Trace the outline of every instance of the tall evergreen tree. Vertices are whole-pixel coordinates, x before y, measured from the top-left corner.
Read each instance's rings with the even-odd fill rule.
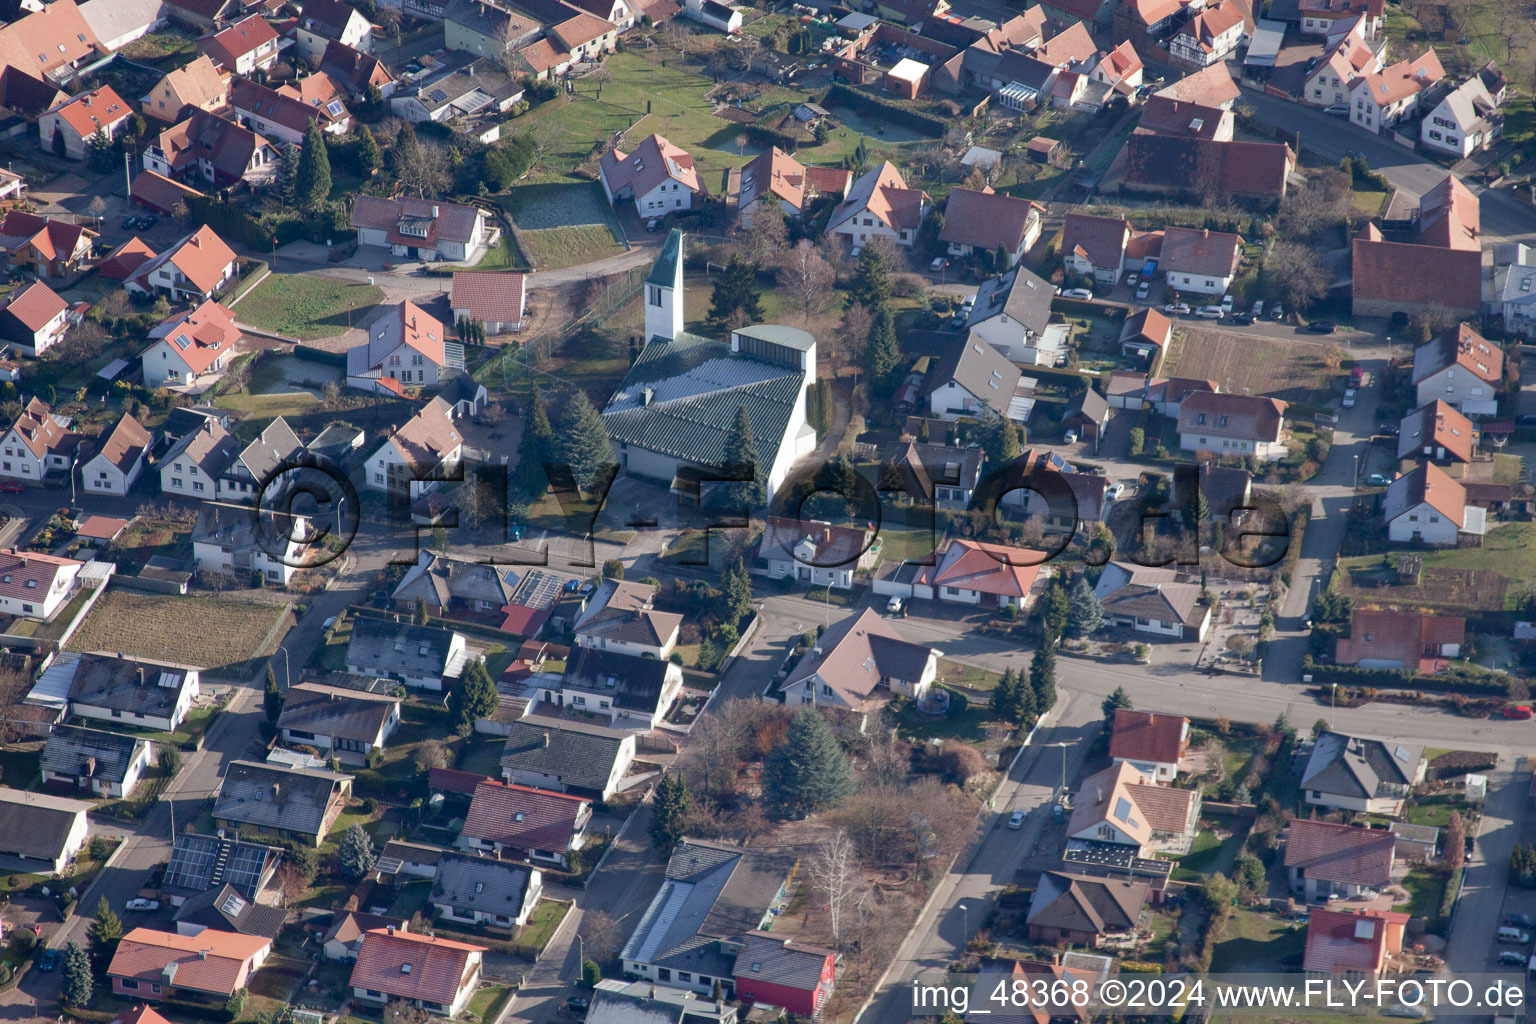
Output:
[[[1029,724],[1040,711],[1039,702],[1033,684],[1027,674],[1021,671],[1016,675],[1009,720],[1019,727]]]
[[[318,210],[329,198],[332,185],[332,178],[328,152],[324,136],[316,120],[310,120],[306,130],[299,161],[296,189],[298,203],[306,211]]]
[[[1030,668],[1030,680],[1036,699],[1038,713],[1043,714],[1054,705],[1056,698],[1054,638],[1048,634],[1033,656]]]
[[[298,195],[299,171],[301,156],[299,147],[291,142],[282,147],[276,175],[275,185],[278,196],[285,205],[296,205]]]
[[[1017,692],[1017,684],[1013,670],[1010,668],[1005,670],[999,682],[991,694],[991,711],[995,719],[1006,721],[1012,721],[1013,708],[1015,696]]]
[[[87,930],[92,953],[99,963],[105,964],[110,960],[124,934],[121,920],[111,907],[104,895],[98,902],[95,920]]]
[[[343,873],[351,879],[358,880],[366,876],[373,868],[378,859],[371,839],[361,823],[354,823],[344,833],[338,845],[337,854]]]
[[[269,660],[266,671],[266,678],[263,697],[263,709],[268,722],[275,722],[281,711],[283,699],[278,687],[273,667]]]
[[[865,355],[867,373],[870,387],[875,394],[884,395],[896,385],[895,373],[902,360],[902,354],[895,332],[893,315],[887,302],[874,307]]]
[[[1066,628],[1070,611],[1070,602],[1065,588],[1058,577],[1053,577],[1048,583],[1041,610],[1041,618],[1042,632],[1053,641],[1057,640]]]
[[[651,821],[648,829],[653,846],[659,850],[670,851],[685,832],[687,815],[691,807],[691,795],[681,774],[667,774],[658,782],[653,799]]]
[[[1123,686],[1118,686],[1115,691],[1106,697],[1101,705],[1101,709],[1107,722],[1112,722],[1117,711],[1122,709],[1133,710],[1133,700]]]
[[[555,445],[557,458],[571,468],[578,486],[585,492],[589,489],[603,467],[610,465],[613,461],[610,439],[600,413],[593,407],[583,391],[578,390],[567,403],[562,418],[562,428]]]
[[[760,293],[756,281],[756,270],[753,265],[736,255],[732,255],[713,287],[709,317],[710,321],[717,325],[729,325],[735,323],[751,323],[759,321],[763,318]]]
[[[458,683],[449,693],[448,706],[455,731],[460,735],[467,735],[472,729],[476,721],[491,714],[498,706],[498,692],[482,658],[478,658],[467,667]]]
[[[382,154],[376,139],[367,125],[358,123],[357,163],[365,176],[371,175],[382,166]]]
[[[751,610],[752,588],[750,577],[742,562],[739,558],[725,573],[722,588],[722,595],[726,616],[725,621],[732,625],[738,625]]]
[[[1085,637],[1101,628],[1104,622],[1102,605],[1095,596],[1093,589],[1084,575],[1078,575],[1069,593],[1069,606],[1066,633],[1074,637]]]
[[[745,405],[739,405],[735,422],[727,439],[725,452],[726,470],[741,474],[750,473],[751,479],[719,484],[718,491],[726,507],[750,512],[759,508],[766,499],[765,474],[760,470],[758,452],[749,417]]]
[[[889,269],[883,248],[878,244],[865,245],[860,254],[858,269],[849,289],[849,304],[858,303],[873,311],[887,303],[891,296],[891,286],[889,278]]]
[[[1018,431],[1014,424],[1004,418],[988,406],[981,414],[980,446],[986,454],[987,462],[994,466],[1003,466],[1011,462],[1021,454]]]
[[[87,1008],[92,1000],[93,990],[93,977],[90,961],[84,949],[75,942],[69,942],[65,948],[62,960],[62,982],[61,997],[64,1004],[71,1007]]]
[[[522,436],[519,443],[517,464],[514,481],[517,492],[525,498],[532,500],[542,495],[549,485],[544,463],[553,456],[553,431],[541,390],[535,386],[531,391]]]
[[[422,626],[427,625],[429,617],[428,607],[423,597],[418,596],[415,605],[413,619],[414,624]]]
[[[825,717],[813,707],[800,709],[791,725],[784,743],[771,753],[765,763],[762,777],[765,802],[771,811],[780,817],[797,819],[824,808],[836,805],[853,791],[854,784],[845,755]]]

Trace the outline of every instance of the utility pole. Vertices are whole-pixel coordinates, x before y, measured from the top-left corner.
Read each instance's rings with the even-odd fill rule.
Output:
[[[130,203],[132,202],[131,191],[131,155],[126,149],[123,155],[124,159],[125,181],[125,193]]]

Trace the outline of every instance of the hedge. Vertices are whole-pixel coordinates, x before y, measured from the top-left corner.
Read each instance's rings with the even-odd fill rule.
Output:
[[[1457,868],[1446,878],[1446,885],[1438,911],[1436,924],[1443,928],[1448,923],[1453,911],[1459,892],[1464,868]]]
[[[761,124],[741,125],[741,134],[745,135],[752,144],[765,147],[778,147],[791,154],[795,152],[802,140],[798,137]]]
[[[1091,316],[1101,316],[1122,323],[1129,315],[1130,308],[1122,305],[1100,303],[1063,295],[1059,295],[1052,298],[1052,310],[1068,315]]]
[[[880,115],[891,123],[905,126],[931,137],[944,137],[949,127],[949,122],[942,118],[916,110],[904,104],[884,99],[873,94],[855,89],[843,83],[834,83],[821,100],[822,105],[837,105]]]
[[[1312,675],[1314,683],[1337,683],[1341,685],[1448,693],[1507,696],[1510,679],[1508,675],[1489,673],[1474,674],[1453,670],[1441,675],[1422,674],[1398,669],[1373,669],[1335,665],[1318,665],[1309,655],[1303,662],[1303,671]]]

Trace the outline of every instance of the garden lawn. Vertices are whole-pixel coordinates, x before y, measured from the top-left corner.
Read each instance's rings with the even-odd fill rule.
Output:
[[[958,717],[926,715],[919,711],[915,702],[907,702],[898,716],[898,731],[902,737],[909,740],[954,739],[965,741],[980,741],[986,738],[985,723],[991,719],[991,709],[972,701]]]
[[[1405,820],[1413,824],[1442,828],[1446,827],[1452,812],[1466,809],[1465,800],[1457,793],[1442,793],[1414,800],[1405,810]]]
[[[482,987],[472,996],[466,1007],[466,1016],[471,1019],[477,1019],[481,1021],[496,1020],[504,1003],[514,990],[509,986],[495,984]]]
[[[263,395],[241,392],[222,395],[214,400],[214,404],[247,417],[266,419],[282,416],[291,418],[303,416],[314,411],[319,400],[309,392],[299,391],[287,393]]]
[[[526,923],[518,933],[517,942],[519,946],[541,952],[548,943],[569,909],[569,903],[548,899],[540,899]]]
[[[1252,973],[1275,972],[1294,972],[1300,970],[1305,944],[1306,928],[1284,919],[1245,909],[1236,909],[1227,925],[1223,939],[1215,945],[1211,965],[1211,973],[1237,972]]]
[[[361,322],[368,310],[383,298],[383,291],[376,286],[311,274],[295,275],[274,273],[244,298],[237,307],[239,320],[253,326],[303,340],[323,339],[343,333],[350,323]]]
[[[531,267],[542,271],[553,270],[593,262],[622,254],[626,250],[606,225],[592,224],[522,232],[521,236],[526,257]]]
[[[1447,879],[1444,875],[1422,868],[1411,869],[1400,884],[1409,894],[1409,900],[1405,903],[1395,904],[1394,909],[1407,913],[1412,916],[1429,919],[1437,916],[1443,899]]]
[[[1510,579],[1511,585],[1506,592],[1504,606],[1511,609],[1518,606],[1536,576],[1536,524],[1515,522],[1493,526],[1483,538],[1483,545],[1476,547],[1426,550],[1421,553],[1424,568],[1441,567],[1468,570],[1486,570],[1496,572]]]
[[[219,598],[147,594],[111,589],[98,601],[66,648],[76,651],[113,650],[131,656],[174,662],[217,672],[258,656],[281,616],[290,614],[284,607]]]
[[[1002,673],[946,659],[939,662],[937,672],[940,682],[957,684],[975,690],[989,691],[995,688],[1002,677]]]
[[[1172,875],[1176,881],[1197,882],[1205,876],[1218,871],[1230,874],[1231,866],[1241,842],[1241,837],[1236,834],[1221,841],[1213,831],[1202,829],[1193,840],[1190,852],[1176,859]]]

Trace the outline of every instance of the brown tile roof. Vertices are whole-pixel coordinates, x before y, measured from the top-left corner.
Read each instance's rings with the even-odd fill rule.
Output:
[[[1412,381],[1415,385],[1453,365],[1459,366],[1484,382],[1495,385],[1503,378],[1503,352],[1498,346],[1491,344],[1467,324],[1463,323],[1444,331],[1414,352]]]
[[[66,454],[81,442],[81,436],[63,425],[52,416],[50,406],[35,397],[29,401],[11,428],[36,457],[41,458],[46,454]]]
[[[1187,396],[1180,404],[1178,428],[1180,432],[1240,439],[1257,442],[1277,442],[1281,437],[1286,401],[1267,397],[1196,391]]]
[[[1141,844],[1149,843],[1154,833],[1181,835],[1186,831],[1192,807],[1199,795],[1197,791],[1157,786],[1131,764],[1122,761],[1086,779],[1081,785],[1076,808],[1068,825],[1068,833],[1074,835],[1101,822],[1113,820],[1118,828]],[[1129,807],[1122,806],[1121,800],[1129,801]]]
[[[1226,277],[1235,273],[1241,259],[1243,239],[1236,234],[1181,227],[1165,228],[1160,269],[1166,273],[1174,271],[1205,276]]]
[[[146,1004],[137,1006],[115,1018],[112,1024],[170,1024],[170,1022]]]
[[[906,228],[916,230],[920,225],[922,207],[929,200],[926,192],[908,188],[903,177],[894,165],[886,161],[861,176],[850,185],[846,199],[835,208],[828,223],[829,230],[856,215],[867,212],[892,229]]]
[[[1114,267],[1120,265],[1124,251],[1124,246],[1132,231],[1130,223],[1125,219],[1069,212],[1065,216],[1060,250],[1062,254],[1080,253],[1096,267]]]
[[[952,538],[934,565],[922,566],[916,580],[938,589],[942,587],[968,590],[1008,597],[1021,598],[1028,594],[1048,556],[1042,552],[1021,548]]]
[[[1245,16],[1235,3],[1219,3],[1198,14],[1181,28],[1177,34],[1190,36],[1201,49],[1208,53],[1214,51],[1214,43],[1216,39],[1229,30],[1245,21]]]
[[[347,945],[358,942],[366,932],[375,929],[386,929],[392,926],[398,930],[408,930],[407,921],[403,919],[354,911],[336,912],[330,928],[323,937],[322,943],[337,941]]]
[[[1448,248],[1480,251],[1480,201],[1453,175],[1447,175],[1446,179],[1421,197],[1416,239],[1419,244],[1440,246]]]
[[[658,134],[652,133],[640,142],[633,152],[627,154],[621,150],[615,149],[604,154],[600,162],[602,171],[611,191],[616,192],[626,187],[632,187],[635,198],[640,198],[664,181],[671,179],[694,192],[707,196],[707,191],[690,154]]]
[[[166,984],[164,972],[173,964],[176,972],[168,984],[172,987],[228,996],[234,992],[241,981],[241,969],[272,944],[266,937],[208,929],[194,936],[187,936],[140,927],[132,930],[120,940],[107,973],[113,977]]]
[[[945,225],[939,236],[942,241],[971,246],[988,251],[995,250],[1000,245],[1011,254],[1017,251],[1024,242],[1031,216],[1038,218],[1040,209],[1034,202],[994,192],[989,188],[982,192],[958,186],[950,192],[945,209]]]
[[[593,600],[593,606],[598,605],[598,597],[607,599],[600,607],[577,620],[574,631],[577,636],[590,636],[660,647],[672,638],[681,625],[683,617],[676,613],[656,610],[650,606],[656,590],[654,585],[634,580],[628,581],[606,580]]]
[[[1373,74],[1361,76],[1350,83],[1349,92],[1354,102],[1367,95],[1377,107],[1385,107],[1424,90],[1444,77],[1444,71],[1432,47],[1416,58],[1401,61]]]
[[[846,194],[852,179],[852,173],[849,169],[826,166],[813,166],[805,167],[807,189],[813,189],[817,195],[842,196]]]
[[[1157,91],[1156,95],[1216,107],[1222,107],[1236,100],[1240,92],[1224,63],[1218,63],[1174,82]]]
[[[1362,658],[1396,661],[1409,670],[1435,672],[1446,667],[1442,649],[1444,645],[1462,645],[1465,641],[1465,618],[1427,615],[1387,610],[1356,609],[1352,615],[1350,636],[1337,638],[1335,660],[1340,665],[1357,665]]]
[[[243,126],[199,109],[185,120],[160,132],[157,142],[173,172],[179,174],[203,160],[208,161],[220,173],[232,180],[242,179],[250,167],[256,153],[264,147],[275,149],[265,138]]]
[[[740,177],[741,184],[739,202],[740,206],[747,206],[761,196],[771,195],[800,211],[803,207],[807,183],[806,168],[791,155],[774,146],[760,154],[741,168]]]
[[[477,785],[461,831],[464,836],[520,849],[562,852],[568,849],[574,835],[583,827],[590,812],[590,801],[576,796],[520,785],[508,784],[486,780]]]
[[[74,98],[54,111],[82,137],[88,139],[100,130],[107,129],[128,117],[133,112],[110,86],[105,85]]]
[[[1408,913],[1361,909],[1341,911],[1313,907],[1308,917],[1303,970],[1309,973],[1333,974],[1380,973],[1386,968],[1388,955],[1400,953],[1403,934],[1410,917]]]
[[[56,0],[39,11],[27,14],[0,29],[0,64],[19,67],[33,74],[42,74],[76,62],[97,52],[99,42],[73,0]]]
[[[1224,120],[1231,113],[1219,107],[1184,101],[1162,95],[1148,97],[1137,127],[1154,134],[1186,136],[1213,140]]]
[[[313,107],[319,107],[335,99],[345,103],[350,96],[344,87],[323,70],[318,70],[301,78],[283,83],[278,88],[278,92]]]
[[[0,224],[0,243],[14,251],[27,243],[33,245],[44,258],[52,260],[69,260],[86,248],[90,240],[98,237],[97,233],[77,224],[50,217],[44,217],[14,209],[7,212]]]
[[[1172,321],[1161,312],[1151,307],[1147,307],[1127,319],[1122,329],[1120,340],[1122,344],[1132,341],[1139,341],[1163,346],[1167,345],[1171,335]]]
[[[1482,299],[1481,281],[1482,261],[1480,251],[1448,250],[1442,247],[1385,241],[1363,233],[1352,241],[1352,286],[1354,299],[1415,306],[1437,304],[1465,313],[1479,310]]]
[[[616,32],[617,28],[613,23],[589,13],[581,12],[563,21],[549,27],[547,31],[561,42],[567,51],[574,51],[580,46]]]
[[[1315,820],[1293,819],[1289,826],[1286,838],[1284,866],[1299,868],[1309,877],[1328,881],[1369,886],[1384,886],[1390,882],[1395,838],[1388,830],[1368,829]]]
[[[186,64],[167,73],[161,81],[184,106],[191,106],[203,109],[214,109],[227,104],[229,85],[227,74],[222,72],[207,54],[200,55]],[[180,110],[152,111],[146,102],[145,111],[158,117],[174,119],[180,114]]]
[[[212,292],[223,279],[223,273],[227,266],[236,260],[236,254],[211,227],[203,226],[194,231],[162,258],[177,268],[200,292]]]
[[[1130,931],[1137,925],[1151,887],[1145,880],[1103,878],[1057,871],[1048,871],[1041,874],[1026,921],[1030,925],[1102,935]]]
[[[173,213],[177,203],[188,197],[203,197],[204,193],[145,168],[137,173],[130,185],[130,195],[134,200],[165,214]],[[137,266],[141,267],[155,258],[151,256],[149,260],[139,261]]]
[[[1383,519],[1389,522],[1421,504],[1427,504],[1452,522],[1460,529],[1465,521],[1465,490],[1461,484],[1432,463],[1424,463],[1411,472],[1392,481],[1382,502]]]
[[[476,208],[457,204],[405,198],[390,199],[361,195],[355,198],[351,222],[351,227],[384,230],[388,244],[425,245],[435,247],[443,240],[468,243],[474,236],[483,214]],[[426,237],[401,235],[399,228],[402,221],[428,221]]]
[[[70,567],[78,567],[83,564],[77,560],[34,552],[17,552],[13,549],[0,549],[0,596],[17,600],[32,601],[40,594],[48,594],[54,585],[60,571]]]
[[[521,274],[497,272],[455,271],[452,278],[450,308],[454,310],[465,309],[472,318],[487,322],[513,323],[521,321],[525,310],[526,278]]]
[[[893,678],[910,682],[919,679],[929,656],[935,653],[930,647],[903,640],[893,625],[870,607],[855,615],[849,615],[828,629],[817,642],[821,655],[812,653],[801,659],[779,689],[787,691],[816,675],[834,690],[834,696],[817,696],[823,703],[840,703],[847,707],[858,708],[868,699],[882,678]]]
[[[386,67],[376,56],[359,51],[335,40],[329,40],[320,62],[319,69],[343,85],[355,96],[365,95],[370,85],[384,86],[395,79]]]
[[[1123,8],[1133,15],[1143,26],[1151,26],[1169,17],[1180,9],[1181,5],[1178,0],[1127,0]]]
[[[1239,141],[1217,141],[1200,137],[1165,135],[1138,131],[1131,135],[1125,145],[1125,179],[1128,184],[1197,192],[1208,188],[1224,194],[1261,196],[1276,199],[1283,195],[1287,185],[1287,177],[1294,164],[1294,155],[1287,144],[1279,143]]]
[[[3,308],[33,332],[40,330],[68,307],[67,303],[42,281],[36,281],[16,292],[6,301]]]
[[[1398,449],[1398,458],[1411,458],[1425,453],[1426,449],[1443,448],[1448,455],[1463,463],[1471,460],[1474,431],[1471,421],[1453,407],[1438,399],[1406,415],[1400,423]]]
[[[124,414],[117,422],[113,428],[101,441],[95,456],[103,457],[120,471],[127,474],[152,444],[152,435],[130,415]]]
[[[1057,66],[1076,64],[1091,59],[1098,51],[1097,47],[1083,22],[1074,22],[1071,26],[1044,41],[1035,51],[1036,58],[1050,64]]]
[[[1109,752],[1111,757],[1176,765],[1187,746],[1189,720],[1183,716],[1122,709],[1115,711]]]
[[[252,14],[222,30],[205,36],[198,40],[199,49],[232,70],[240,58],[276,41],[279,37],[271,25],[258,15]]]
[[[463,438],[447,414],[445,404],[433,399],[391,436],[395,445],[407,467],[420,478],[424,478],[454,450],[462,444]]]
[[[231,103],[239,111],[252,113],[297,133],[306,132],[311,122],[317,122],[323,130],[329,125],[346,121],[350,116],[344,105],[340,114],[334,114],[326,107],[311,106],[292,96],[245,78],[236,78],[231,91]]]
[[[174,315],[153,331],[151,335],[165,338],[182,360],[194,374],[201,374],[218,359],[231,351],[242,335],[230,312],[217,301],[207,300],[195,309]]]
[[[400,998],[444,1004],[453,1003],[469,972],[472,958],[486,951],[484,947],[429,936],[375,929],[364,934],[349,984]]]

